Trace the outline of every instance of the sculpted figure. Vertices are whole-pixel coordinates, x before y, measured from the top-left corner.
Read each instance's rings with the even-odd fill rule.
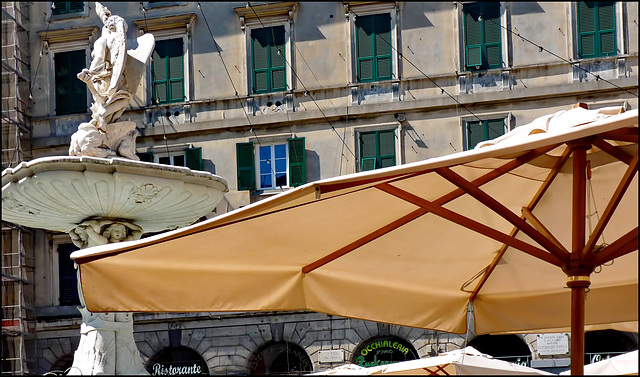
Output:
[[[91,107],[93,120],[97,122],[96,126],[104,132],[107,125],[119,118],[131,100],[131,93],[128,92],[123,84],[125,80],[123,76],[124,70],[127,60],[127,50],[126,33],[128,28],[126,22],[122,17],[112,14],[107,8],[96,2],[96,11],[103,22],[102,34],[94,44],[94,49],[92,53],[92,61],[89,68],[85,68],[77,75],[79,79],[86,83],[94,98],[94,102]]]
[[[143,231],[141,227],[131,223],[123,221],[107,220],[86,220],[80,224],[74,229],[69,232],[73,243],[80,248],[91,247],[111,243],[134,240],[140,239]]]
[[[118,120],[129,104],[140,83],[144,69],[155,46],[155,40],[152,34],[146,34],[137,38],[138,46],[132,50],[127,50],[127,22],[121,17],[113,14],[104,6],[96,1],[95,9],[103,24],[101,36],[94,42],[91,65],[77,74],[78,79],[86,83],[93,97],[93,102],[91,107],[92,117],[90,122],[81,124],[72,138],[68,155],[75,156],[112,157],[119,156],[134,160],[139,160],[135,153],[136,126],[134,122]]]

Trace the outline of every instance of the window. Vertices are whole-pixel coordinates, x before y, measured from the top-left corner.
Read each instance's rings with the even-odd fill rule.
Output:
[[[253,93],[260,94],[286,90],[285,54],[285,31],[283,25],[251,30],[251,44]]]
[[[152,103],[162,104],[176,102],[183,102],[185,98],[184,93],[184,63],[183,40],[180,38],[176,39],[172,39],[157,41],[154,50],[151,70],[152,74],[153,86]]]
[[[79,305],[80,303],[77,285],[77,277],[76,270],[74,267],[74,262],[70,257],[71,253],[80,249],[72,243],[57,243],[58,271],[59,305],[63,306],[70,305]]]
[[[234,8],[239,20],[242,32],[245,39],[245,48],[246,58],[244,63],[246,75],[247,91],[252,100],[247,102],[249,109],[253,109],[254,100],[259,108],[270,102],[275,103],[277,99],[284,104],[287,97],[291,98],[290,93],[281,93],[291,89],[294,84],[291,66],[293,50],[292,32],[294,23],[294,15],[298,7],[298,2],[270,2],[272,3],[257,5],[249,4]],[[275,95],[269,93],[280,93]],[[270,103],[267,108],[272,107]],[[253,95],[258,95],[254,99]]]
[[[616,28],[616,19],[615,2],[578,2],[577,7],[578,53],[578,58],[590,58],[606,56],[613,56],[617,54]]]
[[[471,150],[480,142],[493,139],[505,134],[505,131],[507,127],[506,121],[503,117],[499,119],[493,119],[477,121],[466,121],[466,131],[467,149]]]
[[[286,140],[256,143],[250,142],[237,144],[237,166],[238,190],[262,190],[275,189],[281,187],[295,187],[306,183],[305,138],[290,138]]]
[[[477,2],[479,3],[464,4],[463,8],[464,22],[465,66],[467,70],[474,70],[498,68],[502,67],[500,12],[500,2]]]
[[[87,112],[87,89],[86,84],[77,78],[77,73],[81,72],[86,66],[86,56],[84,50],[74,50],[76,51],[59,52],[54,54],[55,70],[55,111],[57,115],[65,115],[79,113]]]
[[[52,15],[57,15],[75,13],[84,12],[84,2],[78,1],[73,2],[53,2],[52,11]]]
[[[163,146],[152,147],[146,152],[141,152],[137,154],[141,161],[176,166],[185,166],[193,170],[203,170],[202,155],[202,147],[191,147],[183,145]]]
[[[365,171],[388,167],[396,165],[395,130],[380,130],[382,131],[363,132],[359,133],[360,169],[360,171]]]
[[[356,55],[357,63],[356,68],[357,82],[368,82],[392,79],[391,17],[389,13],[383,13],[357,17],[355,22],[356,36]]]

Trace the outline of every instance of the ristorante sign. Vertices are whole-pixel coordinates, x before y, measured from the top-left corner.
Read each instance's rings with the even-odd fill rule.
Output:
[[[152,375],[187,375],[202,374],[202,366],[196,362],[191,365],[174,365],[162,363],[156,363],[152,365]]]
[[[418,358],[414,347],[408,342],[397,337],[384,337],[377,338],[364,344],[357,348],[354,354],[354,363],[364,367],[368,367],[389,364],[401,361],[412,360]]]

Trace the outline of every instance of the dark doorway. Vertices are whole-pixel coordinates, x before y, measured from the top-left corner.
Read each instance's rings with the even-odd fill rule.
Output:
[[[183,346],[169,347],[164,349],[148,360],[146,367],[147,372],[152,375],[208,375],[209,371],[208,366],[200,354],[190,348]]]
[[[499,359],[518,364],[529,366],[531,357],[531,352],[528,346],[521,338],[516,335],[480,335],[468,343],[468,346],[472,346],[480,352],[487,354]]]
[[[613,330],[599,330],[597,331],[590,331],[585,333],[585,364],[589,364],[595,362],[625,353],[638,349],[638,334],[624,332]]]
[[[249,362],[250,375],[290,374],[301,374],[313,371],[313,366],[311,361],[305,350],[299,346],[289,342],[282,341],[269,343],[259,349],[251,358]]]

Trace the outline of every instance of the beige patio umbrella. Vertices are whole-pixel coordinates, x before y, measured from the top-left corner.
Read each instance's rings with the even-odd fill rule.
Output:
[[[637,332],[638,310],[638,112],[612,108],[594,111],[578,107],[540,118],[474,150],[405,165],[318,181],[195,225],[134,242],[109,245],[79,251],[71,255],[78,264],[86,305],[92,311],[178,312],[304,310],[456,333],[467,332],[467,308],[473,302],[475,334],[572,331],[572,371],[582,373],[585,329],[611,328]]]

